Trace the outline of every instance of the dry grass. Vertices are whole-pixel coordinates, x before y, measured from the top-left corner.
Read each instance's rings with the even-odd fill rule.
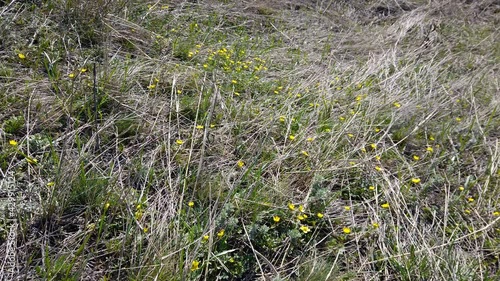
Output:
[[[114,1],[82,2],[56,0],[39,3],[16,1],[0,7],[0,124],[0,169],[2,180],[0,207],[5,210],[0,225],[1,280],[279,280],[496,280],[499,276],[500,165],[498,71],[499,57],[498,1],[202,1]]]

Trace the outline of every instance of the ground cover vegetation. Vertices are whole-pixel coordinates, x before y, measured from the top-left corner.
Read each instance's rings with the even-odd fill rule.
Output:
[[[334,1],[162,1],[112,0],[78,1],[68,0],[18,1],[0,1],[0,167],[2,182],[0,197],[0,248],[3,280],[499,280],[500,230],[500,153],[499,34],[500,4],[494,0],[464,1],[376,0]]]

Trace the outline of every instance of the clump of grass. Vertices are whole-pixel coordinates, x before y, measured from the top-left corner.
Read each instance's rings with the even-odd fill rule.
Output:
[[[5,279],[110,280],[201,280],[229,279],[318,280],[391,278],[400,280],[435,279],[494,280],[498,278],[499,164],[497,74],[498,31],[492,26],[495,19],[490,0],[468,3],[400,1],[394,6],[379,2],[319,3],[308,1],[282,8],[276,0],[248,6],[235,1],[197,3],[113,1],[97,4],[49,1],[36,5],[16,2],[1,8],[2,57],[0,99],[0,166],[3,182],[14,178],[14,191],[2,196],[0,206],[16,211],[0,220],[1,251],[8,257],[3,262]]]

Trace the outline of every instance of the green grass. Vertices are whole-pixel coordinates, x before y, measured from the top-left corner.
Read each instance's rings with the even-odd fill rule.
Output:
[[[0,195],[0,248],[3,280],[417,280],[495,280],[499,279],[500,231],[500,169],[498,70],[499,56],[498,7],[490,0],[463,3],[416,1],[302,1],[297,4],[284,4],[280,1],[198,1],[137,1],[133,0],[87,1],[52,0],[39,2],[17,1],[0,6],[0,168],[2,184]]]

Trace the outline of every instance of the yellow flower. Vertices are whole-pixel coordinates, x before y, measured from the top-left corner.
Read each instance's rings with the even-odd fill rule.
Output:
[[[373,191],[374,189],[375,191],[375,187],[373,186],[369,186],[368,189]]]
[[[306,138],[307,142],[311,142],[315,140],[314,139],[313,137],[309,137],[307,139]]]
[[[351,161],[348,163],[352,166],[356,165],[356,162],[352,161]]]
[[[192,207],[196,204],[192,201],[189,201],[188,204],[189,207]]]
[[[204,129],[204,126],[202,125],[198,125],[197,124],[196,129]]]
[[[55,182],[48,182],[46,185],[49,187],[51,187],[55,185]]]
[[[295,136],[294,135],[290,135],[289,138],[289,139],[293,141],[294,139],[295,141]]]
[[[376,154],[375,158],[378,162],[381,158],[381,156],[377,155]]]
[[[21,59],[25,59],[27,57],[22,53],[18,53],[18,57]]]
[[[293,211],[295,209],[295,205],[292,203],[288,203],[288,208]]]
[[[305,233],[307,233],[311,231],[309,227],[304,225],[300,227],[300,230],[304,232]]]
[[[417,161],[420,160],[420,157],[416,155],[413,155],[413,160]]]
[[[106,202],[104,206],[105,211],[106,210],[110,207],[110,203],[108,202]]]
[[[345,227],[344,226],[343,231],[345,234],[350,234],[351,233],[351,229],[347,227]]]
[[[374,143],[373,143],[369,145],[371,146],[370,147],[375,150],[377,147],[378,146]]]
[[[401,106],[401,104],[397,102],[393,103],[393,104],[396,108],[400,108]]]
[[[316,216],[321,219],[322,218],[325,216],[321,213],[317,213]]]
[[[421,182],[422,181],[418,178],[412,178],[411,181],[412,183],[417,184]]]
[[[303,205],[299,205],[298,209],[300,212],[304,212],[304,208]]]
[[[343,208],[347,211],[350,211],[351,209],[351,207],[350,206],[346,206]]]
[[[467,209],[463,211],[467,214],[470,214],[472,212],[468,209]]]
[[[474,198],[470,197],[468,199],[469,202],[474,202]]]
[[[456,117],[455,119],[457,122],[461,122],[462,119],[460,117]]]
[[[500,216],[500,212],[499,211],[495,211],[494,213],[493,211],[493,216]]]
[[[339,118],[340,121],[344,121],[345,119],[345,117],[341,116]]]
[[[273,221],[275,222],[279,222],[280,221],[280,217],[278,216],[273,216]]]
[[[386,209],[390,207],[389,203],[385,203],[381,205],[381,207]]]
[[[17,146],[18,144],[18,142],[14,140],[10,140],[9,143],[11,146]]]
[[[373,223],[372,224],[372,225],[374,228],[378,228],[379,226],[379,224],[375,222]]]
[[[307,157],[309,157],[309,155],[307,151],[302,150],[301,153],[302,154]]]
[[[220,239],[223,235],[224,237],[225,231],[223,228],[222,230],[220,230],[217,234],[217,235]]]
[[[436,139],[432,136],[429,136],[429,140],[434,141]]]
[[[75,76],[75,74],[73,73],[71,73],[69,74],[68,75],[69,78],[74,78]]]
[[[210,124],[210,128],[214,128],[215,126],[215,124]]]
[[[325,131],[323,132],[327,133],[331,132],[331,129],[329,128],[327,128],[323,130]]]
[[[192,262],[191,271],[195,271],[199,269],[199,264],[200,262],[196,260],[195,260]]]
[[[363,96],[357,95],[359,96],[356,96],[355,100],[357,101],[361,101],[362,97]]]
[[[380,171],[382,171],[382,168],[379,166],[375,166],[375,170]]]
[[[298,220],[304,220],[305,218],[305,216],[301,214],[300,213],[297,217]]]
[[[432,153],[433,151],[433,147],[432,146],[428,146],[426,149],[426,151]]]
[[[232,85],[233,84],[237,84],[237,81],[235,80],[231,80]]]
[[[285,122],[286,118],[285,116],[280,116],[279,119],[280,122]]]
[[[81,68],[80,71],[82,73],[84,73],[88,70],[85,68]]]
[[[353,138],[355,136],[351,133],[349,133],[346,135],[350,138]]]
[[[149,229],[147,228],[149,227],[144,227],[143,230],[144,233],[147,233]]]
[[[153,89],[157,86],[154,84],[149,85],[147,88],[149,89]]]
[[[205,235],[202,237],[204,241],[208,241],[209,239],[209,235]]]
[[[208,68],[208,64],[203,64],[204,69],[205,68]]]
[[[240,169],[241,168],[244,166],[245,166],[245,165],[244,161],[240,160],[237,161],[237,165]]]
[[[377,133],[380,132],[381,129],[379,128],[375,128],[375,132]]]
[[[365,149],[364,147],[360,149],[364,154],[366,151],[366,147]]]
[[[182,92],[182,90],[177,90],[177,92],[176,90],[177,94],[181,94]]]
[[[184,141],[179,139],[177,139],[176,142],[176,144],[181,145],[185,142]]]
[[[459,189],[461,191],[463,191],[465,188],[463,186],[459,186],[458,190]]]

